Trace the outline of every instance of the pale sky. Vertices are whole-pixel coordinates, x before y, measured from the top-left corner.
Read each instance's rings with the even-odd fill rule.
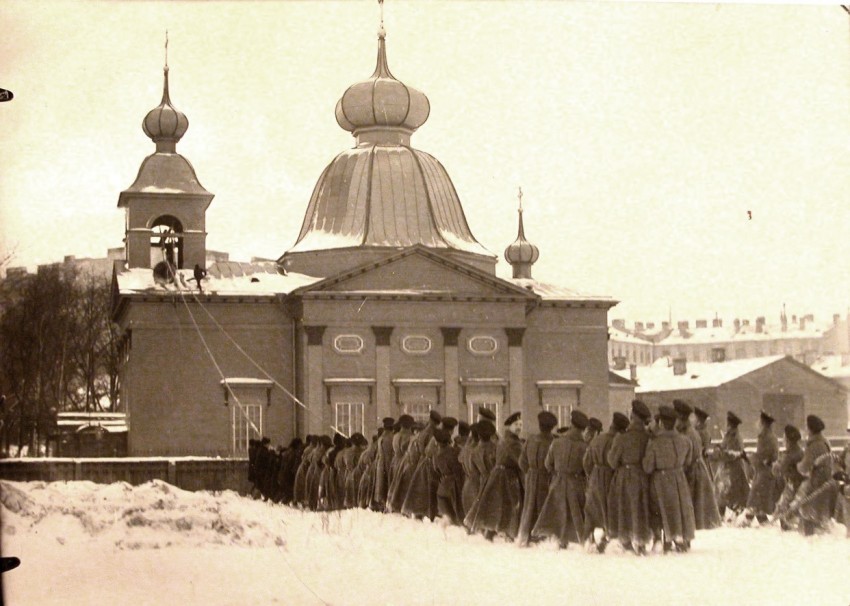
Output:
[[[523,186],[526,234],[542,251],[533,276],[590,294],[609,295],[621,301],[609,316],[641,320],[684,319],[765,315],[774,320],[785,302],[789,313],[814,313],[819,320],[850,307],[850,18],[837,6],[386,1],[388,61],[395,76],[430,97],[431,118],[412,137],[413,146],[435,155],[449,171],[477,240],[499,256],[516,235],[516,190]],[[246,260],[252,255],[276,258],[294,244],[311,192],[324,167],[355,140],[335,123],[334,106],[348,85],[371,76],[376,58],[377,2],[16,2],[0,0],[0,86],[14,92],[14,101],[0,104],[0,250],[15,250],[14,266],[53,262],[68,254],[99,257],[122,243],[124,217],[116,202],[155,145],[141,131],[141,118],[161,100],[164,31],[168,28],[171,99],[189,117],[190,128],[176,149],[193,163],[201,183],[216,195],[207,214],[208,247]]]

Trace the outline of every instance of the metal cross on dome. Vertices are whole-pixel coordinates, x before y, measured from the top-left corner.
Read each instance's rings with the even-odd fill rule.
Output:
[[[520,185],[520,187],[518,187],[518,196],[519,210],[521,213],[522,209],[522,202],[523,194],[522,190]]]

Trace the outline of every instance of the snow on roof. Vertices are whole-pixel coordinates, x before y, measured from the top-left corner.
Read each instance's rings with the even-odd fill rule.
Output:
[[[777,325],[764,325],[761,333],[757,332],[755,325],[741,325],[737,332],[731,326],[698,328],[687,327],[684,336],[679,329],[673,329],[669,336],[659,341],[659,345],[675,345],[700,344],[757,341],[766,341],[819,338],[823,336],[823,329],[809,322],[805,327],[801,328],[797,325],[789,324],[786,331],[782,331],[781,326]]]
[[[277,294],[287,294],[295,289],[315,283],[321,279],[292,272],[283,275],[274,262],[244,263],[228,261],[214,263],[208,269],[208,274],[202,281],[203,293],[227,296],[245,295],[262,296],[271,296]],[[197,292],[192,269],[177,270],[178,284],[161,285],[155,282],[152,270],[147,268],[133,268],[117,274],[118,286],[120,294],[183,292]]]
[[[841,355],[828,355],[818,358],[811,368],[821,374],[830,378],[838,379],[841,378],[850,378],[850,364],[842,364],[843,360]]]
[[[610,341],[622,343],[632,343],[646,345],[651,345],[651,341],[649,340],[622,330],[616,327],[613,326],[609,327]]]
[[[539,281],[534,279],[526,278],[505,278],[506,281],[511,282],[516,285],[530,290],[541,297],[545,301],[549,300],[560,301],[580,300],[585,301],[605,301],[614,303],[613,298],[606,296],[597,296],[585,295],[567,287],[563,286]]]
[[[687,373],[680,375],[674,375],[672,364],[668,366],[668,358],[661,358],[650,366],[637,368],[637,376],[638,386],[635,393],[642,393],[710,388],[717,387],[783,359],[782,355],[738,360],[719,363],[703,363],[687,362]],[[619,371],[614,372],[624,378],[629,378],[629,370]]]

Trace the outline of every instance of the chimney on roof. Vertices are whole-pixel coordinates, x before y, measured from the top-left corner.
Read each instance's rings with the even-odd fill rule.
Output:
[[[738,333],[739,332],[741,327],[741,323],[740,319],[736,318],[734,321],[734,327],[735,333]]]
[[[745,319],[742,321],[742,325],[745,326],[749,326],[750,324],[750,323],[749,319]]]
[[[756,332],[759,333],[763,333],[764,331],[765,321],[765,317],[756,317]]]
[[[636,321],[634,327],[634,331],[637,333],[642,333],[644,330],[644,323],[640,321]]]
[[[807,314],[804,318],[807,322],[812,323],[814,322],[814,315],[812,314]]]
[[[124,259],[113,259],[113,269],[114,273],[118,274],[123,272],[125,268],[125,263]]]
[[[75,260],[75,256],[73,255],[65,255],[64,258],[64,264],[69,265],[67,264],[72,264]]]
[[[689,322],[687,321],[679,321],[677,325],[680,335],[684,337],[687,336],[689,326]]]
[[[626,356],[614,356],[613,360],[614,362],[614,370],[625,370],[626,366]]]
[[[788,321],[787,316],[783,313],[781,316],[781,328],[782,332],[787,332],[788,326]]]
[[[698,319],[697,321],[696,319],[696,327],[697,329],[702,328],[707,328],[707,320],[702,319]]]
[[[833,325],[838,325],[840,321],[840,314],[833,314]]]
[[[621,330],[625,330],[625,320],[623,319],[616,319],[612,320],[612,326],[617,329]]]
[[[799,322],[799,328],[801,331],[805,330],[807,322],[807,317],[801,316]]]
[[[665,331],[670,329],[670,322],[668,321],[662,321],[662,329],[665,330]]]
[[[653,330],[655,327],[655,323],[653,322],[647,322],[646,327],[647,330]]]
[[[797,324],[797,317],[796,315],[792,315],[792,324]]]
[[[716,318],[712,320],[712,327],[715,328],[721,328],[722,326],[722,320],[718,318]]]
[[[675,358],[673,361],[673,372],[674,376],[679,376],[687,374],[687,362],[686,358]]]
[[[630,380],[634,382],[637,381],[637,365],[635,364],[630,364],[629,366],[630,376]]]

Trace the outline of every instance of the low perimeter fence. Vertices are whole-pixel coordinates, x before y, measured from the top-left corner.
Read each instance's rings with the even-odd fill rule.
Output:
[[[105,484],[121,482],[137,485],[156,479],[161,480],[185,490],[194,491],[204,490],[211,491],[232,490],[246,495],[250,490],[248,479],[248,460],[239,458],[178,457],[123,457],[119,458],[40,458],[0,459],[0,479],[11,481],[88,481]]]

